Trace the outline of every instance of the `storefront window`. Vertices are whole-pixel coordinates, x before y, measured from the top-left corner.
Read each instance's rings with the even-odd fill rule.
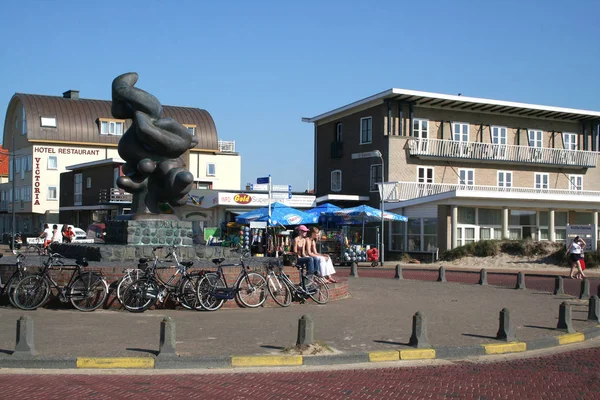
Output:
[[[434,251],[437,247],[437,218],[423,218],[423,242],[424,246],[423,250],[429,252]]]
[[[404,250],[404,245],[405,223],[403,222],[391,222],[392,229],[391,238],[391,250],[400,251]]]
[[[568,213],[566,212],[555,212],[555,226],[566,226],[567,224],[568,217]]]
[[[520,240],[521,238],[521,229],[519,228],[510,228],[509,231],[509,239],[514,240]]]
[[[410,218],[408,221],[408,251],[421,251],[421,218]]]
[[[540,229],[540,240],[549,240],[548,230],[547,228],[544,228]]]
[[[490,209],[480,208],[478,211],[478,221],[480,225],[496,225],[500,226],[502,223],[502,210],[498,209]]]
[[[575,211],[574,216],[572,223],[574,225],[588,225],[593,223],[593,218],[592,213],[586,212],[576,212]]]
[[[480,228],[480,240],[490,240],[491,238],[491,228]]]
[[[539,211],[539,225],[542,226],[548,226],[549,216],[549,215],[548,211]]]
[[[458,223],[461,224],[474,224],[476,223],[475,214],[475,208],[465,207],[458,207]]]
[[[510,225],[531,226],[531,225],[536,226],[536,211],[524,210],[510,210],[509,223]]]
[[[556,229],[555,232],[555,240],[558,241],[565,241],[566,235],[566,229]]]
[[[471,243],[475,242],[475,228],[464,228],[465,232],[465,245],[469,243]]]

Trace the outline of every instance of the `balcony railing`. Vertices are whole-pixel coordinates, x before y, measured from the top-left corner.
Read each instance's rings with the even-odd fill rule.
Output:
[[[218,143],[219,150],[220,152],[231,153],[235,153],[235,141],[225,141],[219,140]]]
[[[535,198],[536,195],[543,195],[551,197],[566,195],[581,197],[597,197],[600,202],[600,191],[573,190],[565,189],[539,189],[527,187],[505,187],[478,185],[448,184],[431,184],[411,182],[391,182],[384,184],[385,201],[393,202],[408,200],[455,191],[459,192],[463,195],[467,195],[471,193],[475,196],[481,195],[484,192],[489,192],[491,196],[501,197],[507,194],[514,194],[516,198],[525,194],[529,198]]]
[[[114,203],[131,203],[132,199],[132,194],[128,193],[121,189],[115,188],[105,189],[100,190],[99,197],[99,204]]]
[[[539,148],[527,146],[508,145],[472,142],[462,142],[451,140],[410,138],[408,142],[408,149],[411,156],[427,158],[462,159],[466,160],[508,163],[524,163],[554,165],[563,167],[582,168],[596,167],[598,157],[600,153],[592,151],[559,149],[553,148]]]

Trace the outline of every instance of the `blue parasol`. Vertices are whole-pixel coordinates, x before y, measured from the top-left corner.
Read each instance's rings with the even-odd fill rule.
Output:
[[[269,222],[268,207],[264,207],[236,216],[235,221],[242,224],[248,224],[252,221],[268,222],[268,226],[282,225],[286,226],[315,223],[315,217],[304,212],[287,206],[281,203],[276,202],[271,204],[271,218]]]

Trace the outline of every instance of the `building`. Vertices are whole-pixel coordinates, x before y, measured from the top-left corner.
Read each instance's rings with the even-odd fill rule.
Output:
[[[479,240],[502,238],[565,241],[567,225],[597,225],[600,206],[600,174],[598,170],[600,112],[423,92],[394,88],[302,121],[314,123],[316,202],[333,199],[337,196],[368,196],[372,206],[377,207],[380,201],[378,183],[383,181],[385,209],[409,217],[408,223],[386,224],[386,250],[391,251],[425,252],[448,249]],[[356,158],[359,153],[381,151],[382,157]]]
[[[0,184],[8,182],[9,164],[9,154],[7,150],[5,149],[0,145]]]
[[[117,150],[117,145],[121,135],[130,127],[131,120],[119,120],[112,117],[110,101],[79,98],[79,91],[69,90],[62,97],[16,93],[12,98],[7,109],[4,130],[3,145],[15,158],[15,169],[12,171],[12,158],[9,168],[9,183],[0,184],[0,212],[9,213],[0,216],[0,231],[10,232],[12,208],[14,203],[16,218],[16,230],[31,233],[37,233],[44,222],[59,222],[59,210],[68,211],[68,218],[84,229],[94,220],[94,210],[104,211],[96,215],[104,215],[108,207],[113,214],[125,211],[127,207],[109,207],[103,199],[115,189],[114,180],[120,172],[116,165],[121,162]],[[188,128],[191,133],[199,133],[199,144],[184,155],[189,170],[194,174],[195,188],[239,190],[241,184],[241,157],[235,151],[235,142],[219,140],[213,119],[207,111],[195,108],[163,106],[164,116],[173,118]],[[86,170],[95,165],[104,165],[99,175],[87,175]],[[70,170],[63,180],[60,174]]]

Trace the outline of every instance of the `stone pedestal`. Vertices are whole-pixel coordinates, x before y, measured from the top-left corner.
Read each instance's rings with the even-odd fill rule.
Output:
[[[141,246],[146,245],[150,246],[167,245],[189,246],[193,245],[193,241],[192,222],[190,221],[148,219],[146,220],[116,220],[108,221],[106,228],[106,235],[105,242],[111,244],[123,244]]]

